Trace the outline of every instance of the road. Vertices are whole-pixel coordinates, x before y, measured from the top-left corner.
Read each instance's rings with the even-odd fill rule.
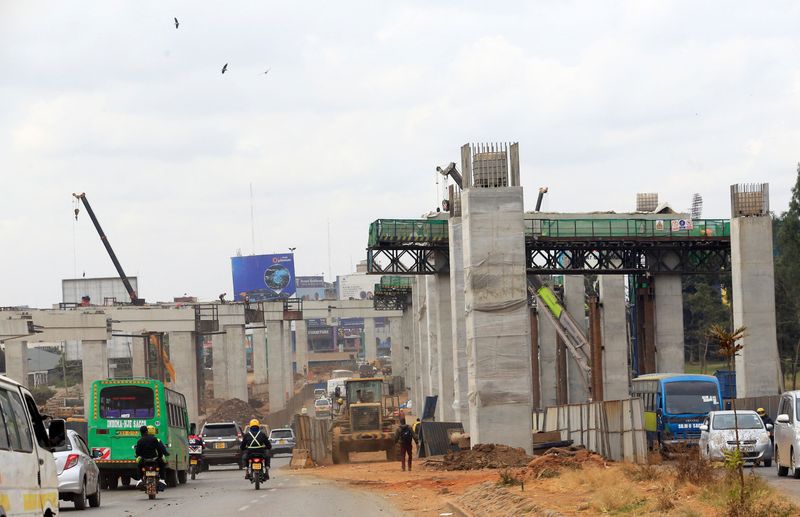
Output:
[[[790,471],[790,475],[786,477],[777,477],[777,469],[774,463],[772,467],[766,467],[754,468],[753,472],[764,480],[772,487],[778,491],[792,498],[795,504],[800,503],[800,480],[794,479]],[[750,468],[746,466],[745,473],[750,473]]]
[[[365,492],[351,490],[337,484],[288,471],[289,457],[279,457],[272,460],[271,480],[259,491],[255,491],[254,485],[243,479],[244,473],[233,466],[219,466],[199,475],[196,480],[158,494],[156,501],[149,501],[144,493],[131,488],[102,492],[101,508],[87,510],[89,517],[114,516],[190,515],[195,516],[219,516],[263,514],[311,517],[359,517],[367,515],[384,515],[392,517],[403,515],[379,497]],[[71,502],[61,501],[63,515],[82,515],[75,511]]]

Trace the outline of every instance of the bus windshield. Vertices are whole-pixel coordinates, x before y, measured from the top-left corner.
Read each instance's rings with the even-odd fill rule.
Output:
[[[152,388],[139,386],[113,386],[103,388],[100,393],[100,417],[108,419],[130,419],[134,418],[143,419],[153,418],[154,414],[154,396]]]
[[[718,399],[718,389],[716,383],[705,381],[677,381],[664,384],[666,409],[666,414],[703,414],[711,411],[720,409],[720,403]]]

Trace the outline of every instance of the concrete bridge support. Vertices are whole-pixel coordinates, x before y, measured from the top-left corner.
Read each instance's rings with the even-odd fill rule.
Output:
[[[601,328],[603,349],[604,385],[604,400],[618,400],[628,398],[629,394],[629,381],[627,326],[625,299],[625,293],[624,276],[599,275],[599,291],[601,306]]]
[[[391,350],[390,355],[393,375],[406,378],[406,366],[405,362],[406,352],[405,348],[408,339],[408,335],[404,334],[404,326],[408,310],[405,310],[403,317],[387,318],[391,345]]]
[[[309,351],[308,330],[308,326],[306,320],[295,321],[295,340],[297,372],[303,375],[305,380],[308,380],[308,355]]]
[[[448,222],[449,228],[450,284],[451,318],[451,331],[453,363],[453,420],[462,422],[465,432],[469,432],[468,376],[467,369],[466,334],[466,313],[464,295],[463,245],[462,222],[461,217],[451,217]]]
[[[266,329],[262,326],[252,328],[252,344],[253,350],[252,354],[253,374],[253,383],[257,386],[262,386],[268,383]]]
[[[246,402],[248,400],[246,360],[244,329],[244,325],[225,325],[225,345],[227,364],[228,398],[237,398]]]
[[[421,417],[425,398],[428,394],[429,384],[427,353],[427,304],[424,278],[417,278],[413,289],[414,297],[414,316],[415,338],[414,354],[416,367],[415,372],[416,381],[414,390],[416,399],[414,401],[418,416]]]
[[[176,372],[176,377],[173,383],[173,388],[185,396],[190,422],[197,422],[199,411],[199,397],[197,381],[197,357],[195,341],[193,332],[169,332],[169,351],[170,359]]]
[[[282,344],[284,376],[284,399],[286,403],[294,395],[294,357],[292,343],[292,334],[291,321],[284,321],[282,327]]]
[[[555,327],[548,316],[542,313],[548,309],[540,306],[537,312],[538,324],[539,356],[541,395],[541,407],[545,407],[557,405],[558,401],[557,356],[557,335]]]
[[[586,295],[584,279],[583,275],[564,275],[564,297],[567,310],[577,323],[579,327],[586,336],[588,332],[585,309]],[[568,398],[569,403],[574,404],[587,402],[590,396],[590,391],[581,369],[571,353],[567,350],[566,356],[567,360]],[[591,354],[591,350],[586,350],[586,354]]]
[[[364,353],[365,361],[369,364],[373,364],[377,358],[377,348],[375,326],[375,322],[374,318],[363,318],[364,342]]]
[[[466,321],[470,422],[470,432],[474,443],[501,443],[523,448],[530,454],[532,447],[530,416],[532,411],[530,348],[530,331],[525,262],[523,211],[523,188],[516,186],[493,188],[466,188],[462,193]],[[470,177],[472,169],[470,148],[466,146],[462,150],[462,166],[465,176]],[[512,146],[511,186],[519,183],[514,168],[516,148]]]
[[[28,386],[28,344],[26,340],[12,339],[5,341],[5,355],[6,375],[10,378],[25,386]]]
[[[285,406],[285,392],[286,382],[285,378],[286,374],[284,365],[283,338],[283,330],[284,322],[278,321],[270,321],[266,322],[267,334],[268,370],[269,407],[271,412],[282,410]]]
[[[91,383],[96,380],[106,379],[109,377],[107,340],[81,340],[81,352],[83,383],[84,404],[88,405],[90,399]]]
[[[451,296],[450,279],[449,275],[436,275],[436,288],[438,292],[437,333],[439,343],[438,356],[438,376],[436,382],[438,383],[439,399],[437,407],[437,418],[441,421],[454,421],[454,415],[453,403],[454,397],[454,373],[453,366],[454,362],[452,338]]]
[[[658,372],[669,373],[683,373],[685,367],[684,352],[682,283],[680,275],[659,275],[654,279],[655,297],[655,335],[657,360],[656,364]]]
[[[747,397],[777,395],[783,387],[777,344],[774,287],[774,273],[772,231],[772,223],[768,208],[768,185],[763,184],[758,191],[736,192],[732,186],[733,216],[731,223],[732,278],[734,328],[746,327],[745,337],[741,341],[743,348],[735,360],[737,397]]]
[[[225,333],[212,334],[212,361],[213,383],[213,395],[215,399],[228,399],[228,377],[227,356],[225,346]]]
[[[439,391],[439,341],[438,330],[440,302],[439,295],[440,294],[437,283],[437,276],[428,274],[425,278],[425,285],[427,305],[426,318],[426,334],[427,340],[426,359],[427,371],[426,371],[428,391],[425,395],[434,396],[438,396],[436,411],[436,420],[442,420],[442,414],[441,410],[442,402],[442,398]]]
[[[133,337],[131,343],[131,354],[132,376],[135,377],[146,377],[145,354],[145,337]],[[135,332],[134,335],[143,335],[147,333],[146,329],[142,329]]]

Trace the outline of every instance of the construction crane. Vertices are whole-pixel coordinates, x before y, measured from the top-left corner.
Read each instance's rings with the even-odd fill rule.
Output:
[[[145,300],[138,297],[114,252],[91,206],[86,197],[85,193],[72,193],[73,197],[82,202],[98,233],[102,242],[108,253],[120,277],[133,305],[145,305]],[[79,213],[77,206],[74,211],[76,221]]]
[[[436,169],[441,175],[445,177],[450,176],[458,186],[459,188],[463,188],[462,184],[463,180],[462,176],[456,168],[456,163],[452,162],[443,169],[437,165]]]

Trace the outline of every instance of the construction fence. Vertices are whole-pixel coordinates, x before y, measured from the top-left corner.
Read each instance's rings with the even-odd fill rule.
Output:
[[[780,400],[780,395],[774,395],[770,396],[766,396],[743,398],[736,398],[736,410],[756,410],[759,408],[763,408],[773,421],[777,418],[778,408]],[[724,401],[724,409],[728,410],[733,409],[730,398]]]
[[[647,463],[647,444],[643,418],[643,405],[641,399],[633,398],[624,400],[606,401],[548,407],[533,413],[533,432],[561,432],[561,440],[572,440],[574,445],[583,445],[589,450],[615,461],[625,461],[635,463]]]
[[[289,399],[284,409],[277,411],[271,411],[264,419],[265,423],[271,428],[288,427],[293,421],[293,416],[300,413],[302,408],[306,402],[313,399],[314,384],[305,384],[302,389]]]
[[[331,447],[330,433],[331,419],[321,419],[313,418],[307,415],[295,415],[293,425],[296,435],[296,449],[304,449],[308,451],[311,458],[316,464],[321,463],[329,454]]]

